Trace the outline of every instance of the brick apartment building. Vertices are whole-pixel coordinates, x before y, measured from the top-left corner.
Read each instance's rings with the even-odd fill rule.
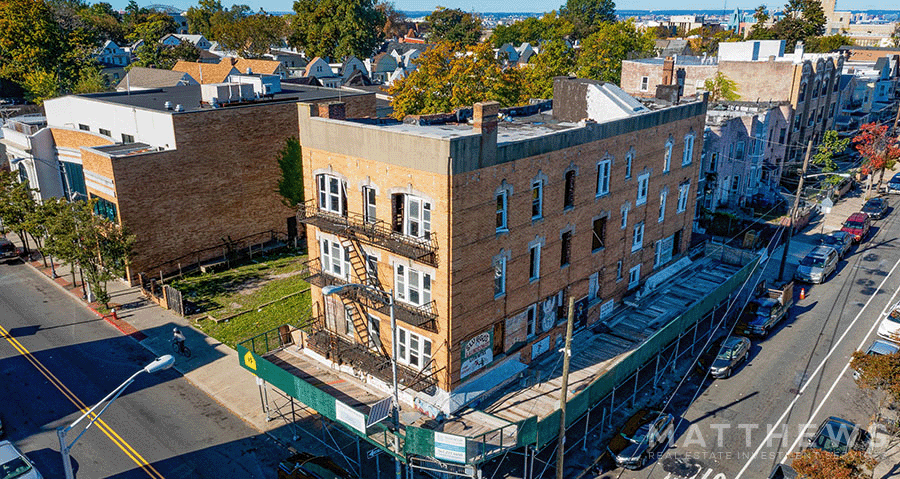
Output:
[[[564,335],[567,298],[576,298],[576,327],[582,327],[610,314],[628,297],[639,297],[650,284],[664,281],[662,272],[683,255],[690,242],[706,106],[704,97],[665,107],[637,101],[612,84],[566,78],[555,79],[552,115],[536,106],[499,111],[496,102],[474,105],[471,125],[458,121],[466,112],[417,118],[402,124],[343,120],[339,104],[323,106],[301,105],[299,123],[304,159],[305,188],[312,198],[299,210],[298,219],[307,225],[313,303],[321,328],[308,337],[309,348],[340,363],[343,359],[335,347],[350,354],[383,357],[392,349],[388,312],[381,295],[344,287],[340,295],[322,296],[321,287],[359,282],[395,295],[401,382],[418,394],[405,400],[427,409],[451,412],[511,377],[544,352],[554,351]]]
[[[133,282],[137,273],[144,272],[151,276],[179,269],[174,260],[199,250],[223,245],[224,239],[235,239],[269,231],[285,233],[293,212],[282,204],[276,190],[281,173],[276,158],[286,139],[298,135],[297,102],[327,102],[341,97],[349,117],[375,116],[375,99],[373,94],[292,85],[281,88],[276,75],[232,75],[230,83],[171,87],[136,91],[74,95],[48,100],[45,104],[48,131],[52,136],[52,149],[43,163],[58,163],[64,196],[72,199],[97,198],[102,213],[125,226],[137,238],[127,274]],[[192,255],[185,263],[206,260],[222,253],[221,249]]]

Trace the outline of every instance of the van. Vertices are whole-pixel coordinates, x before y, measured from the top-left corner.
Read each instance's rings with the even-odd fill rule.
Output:
[[[836,270],[839,257],[836,250],[828,246],[818,246],[805,257],[801,260],[795,273],[795,279],[810,283],[823,283]]]

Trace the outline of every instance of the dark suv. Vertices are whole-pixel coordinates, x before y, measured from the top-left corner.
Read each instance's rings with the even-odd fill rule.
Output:
[[[839,456],[846,454],[851,450],[858,450],[865,451],[867,439],[867,432],[855,424],[849,421],[838,417],[832,416],[825,420],[820,426],[815,435],[810,441],[810,448],[817,449],[829,452]]]
[[[0,259],[13,259],[18,257],[17,249],[13,243],[4,237],[0,237]]]

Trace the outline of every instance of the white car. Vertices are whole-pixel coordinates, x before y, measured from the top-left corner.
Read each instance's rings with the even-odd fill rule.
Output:
[[[32,462],[23,454],[9,441],[0,441],[0,479],[43,479],[43,477],[34,466]]]
[[[896,343],[900,337],[900,303],[896,303],[892,308],[890,313],[884,318],[879,326],[877,333],[880,337]]]

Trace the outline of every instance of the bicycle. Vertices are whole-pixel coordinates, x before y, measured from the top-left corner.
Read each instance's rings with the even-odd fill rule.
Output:
[[[179,342],[174,340],[171,341],[173,352],[174,352],[183,356],[187,358],[191,358],[191,351],[183,342]]]

